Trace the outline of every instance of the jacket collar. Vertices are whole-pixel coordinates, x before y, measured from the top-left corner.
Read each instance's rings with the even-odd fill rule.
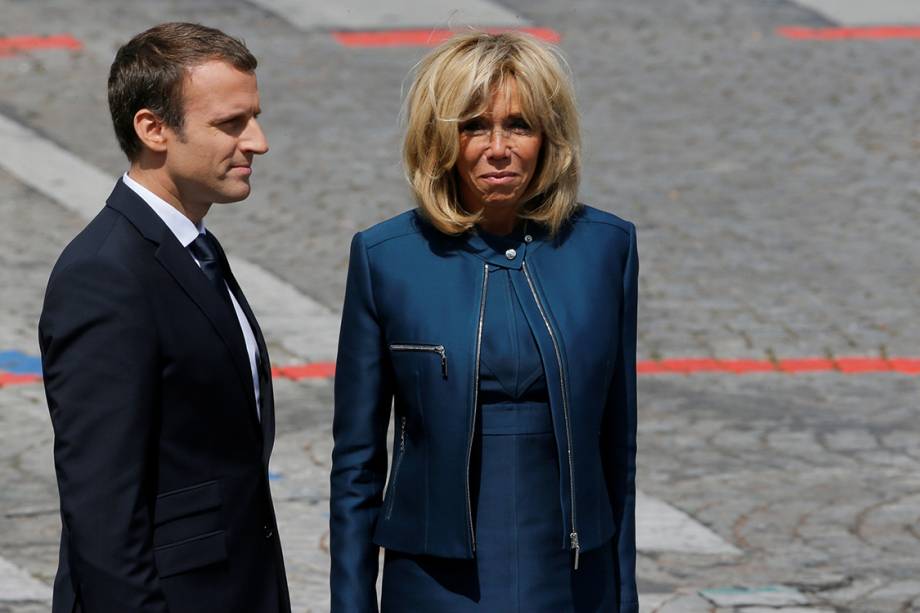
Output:
[[[517,270],[521,268],[527,255],[538,249],[551,240],[547,231],[542,225],[532,222],[526,222],[514,230],[511,234],[504,236],[493,235],[477,230],[471,231],[460,237],[462,250],[494,266]]]

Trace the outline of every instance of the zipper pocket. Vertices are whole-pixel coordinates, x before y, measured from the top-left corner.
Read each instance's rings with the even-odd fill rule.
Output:
[[[395,501],[396,489],[399,472],[405,451],[406,417],[402,415],[400,422],[400,431],[399,454],[396,460],[396,464],[393,473],[393,481],[390,493],[390,497],[386,514],[385,519],[389,520],[392,514]]]
[[[416,344],[390,344],[389,346],[392,351],[416,351],[437,353],[440,356],[441,362],[442,377],[447,378],[447,360],[445,347],[442,345]]]

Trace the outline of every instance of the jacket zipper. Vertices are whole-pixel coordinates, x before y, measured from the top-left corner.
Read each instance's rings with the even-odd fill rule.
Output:
[[[470,469],[472,450],[475,433],[475,429],[478,406],[478,390],[481,342],[485,307],[489,266],[485,263],[483,271],[483,279],[476,342],[476,354],[473,387],[472,419],[470,429],[466,462],[466,487],[468,518],[472,551],[476,552],[476,540],[473,522],[470,488]]]
[[[525,260],[522,264],[523,272],[537,306],[551,339],[559,368],[563,405],[563,412],[565,421],[568,451],[567,449],[570,484],[571,518],[570,549],[575,550],[574,563],[574,569],[578,570],[580,551],[580,547],[576,519],[576,506],[574,482],[574,462],[568,403],[568,395],[564,367],[556,336],[539,299]]]
[[[390,349],[394,351],[425,351],[438,353],[441,359],[441,364],[442,374],[445,379],[447,376],[447,362],[446,351],[443,345],[404,344],[391,344]]]
[[[392,514],[395,501],[396,489],[399,471],[405,451],[406,417],[402,415],[401,420],[399,450],[399,456],[397,459],[393,474],[393,482],[390,494],[390,498],[388,508],[386,515],[386,519],[389,520]]]

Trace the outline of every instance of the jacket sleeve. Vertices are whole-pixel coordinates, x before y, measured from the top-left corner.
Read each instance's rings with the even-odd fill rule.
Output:
[[[54,458],[72,582],[85,611],[118,611],[128,613],[162,613],[168,610],[157,575],[152,548],[152,506],[155,494],[151,480],[159,378],[155,330],[145,296],[134,276],[121,267],[95,258],[76,261],[54,274],[47,290],[39,327],[45,389],[55,435]]]
[[[620,312],[620,340],[610,386],[602,431],[605,475],[617,533],[613,540],[619,613],[638,613],[638,600],[635,576],[636,551],[635,536],[635,508],[636,490],[635,485],[637,417],[636,368],[638,258],[635,229],[631,224],[629,234],[628,252],[623,273],[623,297]]]
[[[368,613],[377,611],[376,582],[378,571],[379,547],[373,544],[372,539],[381,506],[387,466],[386,434],[392,400],[392,382],[381,324],[375,307],[367,253],[363,238],[359,232],[352,241],[335,374],[335,404],[333,425],[334,449],[332,454],[330,528],[331,579],[331,613]]]

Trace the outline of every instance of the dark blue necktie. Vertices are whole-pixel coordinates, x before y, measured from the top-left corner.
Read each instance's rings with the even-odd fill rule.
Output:
[[[201,270],[221,297],[229,304],[229,296],[224,273],[220,258],[217,240],[208,232],[198,235],[196,239],[189,245],[189,249],[200,265]]]
[[[188,248],[199,263],[202,271],[228,305],[235,311],[230,300],[230,295],[225,279],[225,274],[219,256],[219,244],[213,234],[207,233],[201,234],[190,244]],[[256,351],[256,367],[260,390],[261,403],[264,408],[264,400],[269,384],[266,379],[271,375],[263,366],[261,353]]]

